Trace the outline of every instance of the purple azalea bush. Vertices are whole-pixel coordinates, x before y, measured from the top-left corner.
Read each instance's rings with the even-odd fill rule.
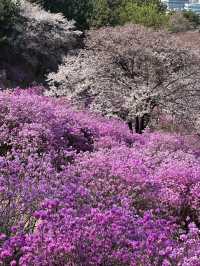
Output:
[[[21,266],[159,266],[200,266],[200,149],[197,144],[199,140],[194,136],[183,136],[176,134],[158,133],[131,134],[125,124],[115,119],[109,119],[83,111],[78,111],[64,99],[58,99],[42,96],[39,87],[26,90],[17,89],[12,92],[0,92],[0,265]]]

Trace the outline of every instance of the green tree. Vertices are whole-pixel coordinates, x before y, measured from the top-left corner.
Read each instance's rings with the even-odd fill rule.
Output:
[[[128,0],[128,2],[136,3],[140,5],[148,5],[152,4],[156,6],[157,10],[160,12],[165,12],[167,7],[164,3],[159,0],[130,0],[132,1]]]
[[[18,12],[19,10],[19,0],[0,0],[0,42],[6,41],[8,35],[11,29],[14,22],[16,21]]]
[[[40,3],[45,9],[55,13],[61,12],[69,20],[74,19],[77,27],[82,30],[91,28],[92,27],[98,28],[102,26],[106,26],[108,25],[113,26],[118,25],[122,23],[122,21],[126,22],[131,21],[135,23],[139,23],[146,25],[150,25],[162,23],[162,21],[166,16],[164,11],[165,7],[160,0],[28,0],[35,2]],[[133,13],[137,13],[136,15],[139,19],[133,19],[134,16]],[[142,19],[140,20],[139,18],[142,14]],[[148,24],[147,20],[151,20]]]
[[[108,4],[107,0],[94,0],[92,1],[93,9],[91,15],[91,16],[89,19],[89,23],[90,27],[93,27],[98,28],[102,26],[105,26],[110,25],[110,19],[111,11]]]
[[[119,13],[120,22],[121,24],[125,24],[127,22],[131,22],[137,24],[141,24],[148,27],[153,27],[158,28],[166,24],[168,19],[168,15],[164,14],[166,13],[160,11],[159,8],[156,4],[152,3],[144,4],[136,3],[132,1],[127,1],[125,5],[121,8]]]
[[[30,1],[39,3],[41,5],[47,10],[55,13],[59,12],[63,13],[65,17],[69,20],[73,19],[76,23],[77,27],[83,30],[92,27],[97,27],[109,25],[116,25],[118,22],[118,17],[116,14],[116,12],[123,1],[124,0],[53,0],[55,1],[49,0],[30,0]]]
[[[195,28],[199,26],[200,24],[200,16],[192,11],[191,10],[189,11],[183,11],[183,15],[185,19],[186,18],[189,22],[191,22],[194,27]]]

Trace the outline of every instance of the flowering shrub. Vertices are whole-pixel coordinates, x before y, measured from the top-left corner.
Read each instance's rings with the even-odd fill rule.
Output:
[[[197,139],[193,136],[184,136],[160,133],[131,134],[125,124],[115,119],[106,119],[84,111],[78,111],[64,99],[53,99],[42,95],[40,88],[33,88],[25,91],[17,89],[12,92],[0,92],[0,99],[0,264],[5,265],[35,266],[56,265],[94,265],[141,266],[197,265],[200,252],[200,203],[199,199],[200,187],[200,149],[194,144]]]

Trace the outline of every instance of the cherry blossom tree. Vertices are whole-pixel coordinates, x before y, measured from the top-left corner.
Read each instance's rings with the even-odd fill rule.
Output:
[[[149,122],[153,113],[164,113],[173,117],[177,120],[194,125],[196,118],[199,113],[199,109],[200,91],[198,87],[200,75],[199,68],[199,55],[197,50],[188,49],[180,44],[179,39],[163,31],[155,32],[140,26],[130,25],[113,28],[109,27],[91,31],[88,32],[85,44],[86,48],[78,51],[78,52],[65,58],[57,73],[52,73],[48,75],[50,89],[46,94],[60,96],[65,95],[74,100],[95,111],[99,111],[106,115],[117,116],[126,121],[132,130],[135,122],[135,129],[137,133],[141,133]]]
[[[20,4],[17,8],[17,15],[14,6],[15,1],[8,1],[0,0],[0,21],[1,26],[0,33],[6,36],[6,38],[1,46],[0,65],[0,69],[6,72],[6,82],[3,81],[2,87],[4,88],[22,85],[23,86],[27,86],[34,81],[43,82],[46,74],[57,69],[58,65],[62,62],[62,57],[71,50],[82,46],[82,33],[76,29],[73,21],[69,21],[61,14],[53,14],[44,10],[38,5],[31,3],[26,0],[20,0]],[[10,22],[6,21],[6,14],[11,16]],[[3,6],[1,8],[1,2]]]

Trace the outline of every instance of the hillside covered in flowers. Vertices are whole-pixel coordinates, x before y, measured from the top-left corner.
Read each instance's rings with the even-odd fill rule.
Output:
[[[40,87],[26,90],[17,89],[12,92],[0,92],[0,257],[0,265],[43,266],[91,265],[122,266],[161,266],[177,265],[182,266],[199,265],[200,249],[200,150],[197,137],[183,136],[177,134],[145,132],[141,135],[130,133],[126,124],[116,119],[108,119],[83,111],[78,111],[65,100],[42,96]]]
[[[200,66],[200,16],[190,10],[173,11],[160,0],[0,0],[0,266],[200,266]]]

